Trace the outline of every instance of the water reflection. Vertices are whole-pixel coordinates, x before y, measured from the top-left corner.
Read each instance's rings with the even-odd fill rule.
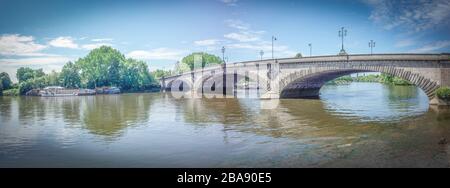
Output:
[[[262,109],[261,104],[268,101],[253,99],[174,99],[167,95],[156,93],[148,94],[101,95],[97,96],[50,98],[28,97],[0,97],[0,166],[16,166],[131,167],[331,167],[339,166],[368,167],[399,167],[422,166],[447,167],[450,163],[450,149],[448,145],[437,144],[441,138],[450,138],[450,110],[428,108],[428,100],[422,91],[414,87],[393,87],[376,84],[366,84],[357,83],[346,86],[326,86],[321,91],[321,100],[282,99],[276,109]]]
[[[86,129],[95,134],[111,136],[119,136],[122,130],[130,126],[145,125],[148,120],[150,115],[149,112],[153,100],[153,96],[141,94],[139,95],[132,95],[128,94],[126,95],[114,95],[110,96],[106,95],[102,96],[90,97],[83,98],[83,114],[81,118],[85,125]],[[79,109],[75,109],[77,112]]]

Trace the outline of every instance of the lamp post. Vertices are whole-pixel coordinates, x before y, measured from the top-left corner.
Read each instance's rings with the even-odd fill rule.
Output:
[[[223,46],[221,50],[222,54],[223,62],[223,96],[225,97],[227,92],[226,91],[226,80],[227,82],[226,77],[226,65],[224,53],[225,53],[225,47]]]
[[[261,61],[262,61],[264,53],[264,51],[262,49],[259,53],[260,57],[261,57]]]
[[[369,46],[371,50],[371,56],[373,53],[373,48],[375,47],[375,43],[372,39],[371,41],[370,39]]]
[[[274,36],[272,36],[272,59],[274,59],[274,41],[275,41],[278,39]]]
[[[344,37],[348,36],[347,35],[347,30],[343,27],[341,27],[341,29],[338,34],[339,37],[341,37],[341,49],[339,55],[346,55],[347,53],[345,52],[344,45]]]
[[[310,58],[312,55],[312,44],[310,42],[308,45],[310,49]]]
[[[224,55],[225,51],[225,47],[223,46],[221,50],[223,59],[224,64],[225,62],[225,56]]]

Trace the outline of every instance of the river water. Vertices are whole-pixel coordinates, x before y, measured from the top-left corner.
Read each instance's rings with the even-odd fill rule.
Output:
[[[161,93],[132,94],[50,98],[28,97],[0,97],[0,167],[450,167],[450,144],[441,141],[445,139],[450,140],[450,113],[446,110],[440,110],[429,107],[426,95],[419,89],[413,86],[389,86],[376,83],[352,83],[348,85],[324,86],[321,91],[320,99],[297,99],[281,100],[275,109],[266,109],[261,107],[265,101],[254,99],[176,99]]]

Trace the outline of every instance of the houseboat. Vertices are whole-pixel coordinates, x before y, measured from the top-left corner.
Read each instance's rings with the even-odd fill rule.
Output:
[[[50,87],[46,87],[39,91],[39,96],[46,97],[54,97],[73,96],[94,95],[96,94],[95,90],[87,89],[67,89],[63,87],[57,86],[48,86]]]

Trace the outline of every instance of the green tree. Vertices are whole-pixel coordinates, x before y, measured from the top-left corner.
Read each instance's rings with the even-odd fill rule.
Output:
[[[153,75],[155,79],[159,79],[163,77],[164,75],[164,77],[168,77],[168,76],[172,75],[172,71],[169,71],[158,69],[154,71],[153,70],[152,75]]]
[[[127,59],[120,73],[121,77],[120,87],[124,90],[130,90],[134,91],[143,90],[147,89],[151,87],[154,80],[150,74],[148,70],[148,67],[146,63],[142,61],[138,61],[133,59]]]
[[[33,73],[36,72],[32,69],[27,67],[21,67],[17,70],[16,75],[16,76],[19,82],[20,83],[28,80],[34,78],[35,74]]]
[[[25,93],[33,89],[34,82],[31,80],[26,80],[28,81],[24,81],[19,84],[19,93],[22,95],[27,94]]]
[[[43,70],[42,68],[40,69],[38,69],[34,70],[34,78],[38,78],[42,77],[46,75]]]
[[[109,68],[108,75],[109,73],[110,84],[114,86],[119,86],[120,82],[120,76],[121,62],[117,59],[113,59]]]
[[[12,82],[9,76],[6,72],[2,72],[1,74],[0,72],[0,80],[3,90],[6,90],[11,88],[12,86]]]
[[[195,69],[193,68],[198,68],[205,67],[213,65],[222,64],[223,62],[221,58],[217,56],[203,52],[197,52],[189,55],[183,58],[176,68],[175,72],[179,73],[186,72],[193,70]]]
[[[75,64],[80,68],[81,72],[82,81],[87,87],[92,88],[104,86],[110,86],[118,83],[119,72],[119,65],[124,63],[125,59],[124,55],[119,52],[119,51],[107,46],[100,46],[102,47],[93,50],[85,57],[78,60]],[[112,73],[108,72],[112,70]]]
[[[68,88],[77,88],[81,87],[81,78],[80,76],[78,67],[73,63],[71,62],[67,62],[63,67],[59,76],[60,81],[62,86]]]
[[[60,86],[61,84],[59,76],[61,74],[53,70],[52,72],[46,75],[45,76],[45,81],[47,85],[52,86]]]
[[[17,80],[18,78],[19,83],[22,82],[27,81],[31,79],[38,78],[45,76],[45,74],[43,71],[43,69],[38,69],[34,70],[28,67],[21,67],[17,70],[16,74]]]
[[[302,54],[301,53],[297,53],[295,56],[295,58],[302,58]]]

